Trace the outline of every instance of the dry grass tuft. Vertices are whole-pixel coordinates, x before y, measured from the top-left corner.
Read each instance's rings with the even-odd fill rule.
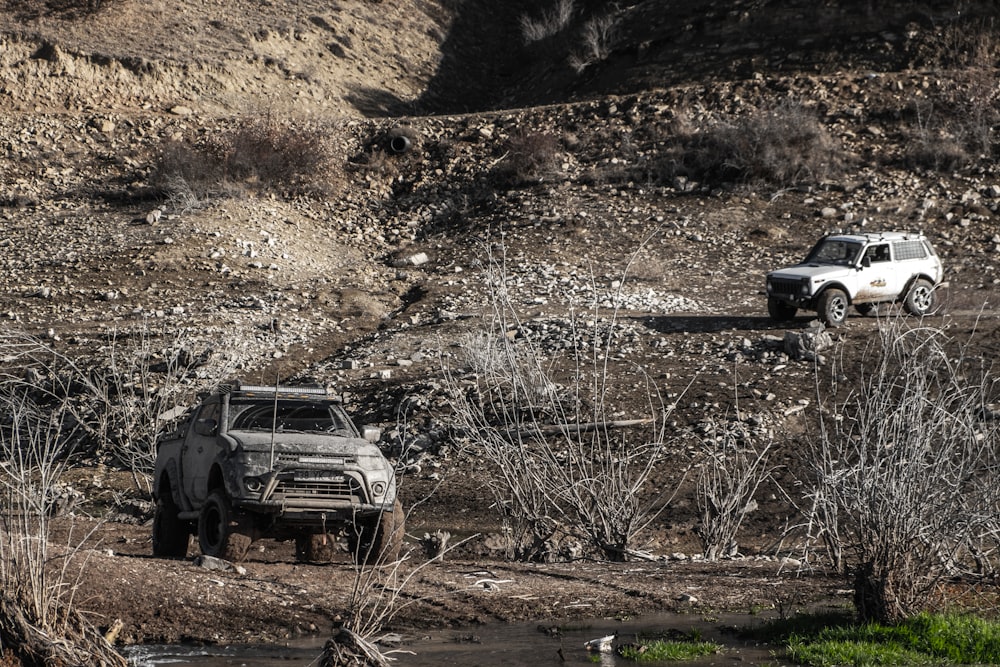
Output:
[[[334,191],[340,179],[340,171],[329,143],[327,130],[314,123],[276,120],[270,113],[245,118],[231,130],[207,137],[196,143],[170,141],[164,144],[153,182],[185,209],[197,205],[201,200],[236,195],[242,191],[277,194],[282,196],[327,195]]]

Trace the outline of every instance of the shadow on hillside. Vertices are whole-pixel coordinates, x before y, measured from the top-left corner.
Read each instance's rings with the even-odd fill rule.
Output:
[[[455,15],[440,51],[440,65],[417,104],[420,113],[437,114],[474,112],[623,94],[721,78],[738,82],[761,76],[834,73],[849,69],[892,71],[912,66],[914,59],[926,65],[947,55],[947,43],[940,43],[941,27],[960,23],[966,31],[1000,14],[992,0],[931,0],[923,4],[904,0],[846,0],[823,4],[812,0],[769,0],[747,3],[737,1],[701,3],[684,0],[575,0],[572,16],[564,25],[528,45],[524,37],[524,24],[545,24],[549,4],[526,0],[440,0]],[[603,20],[612,21],[613,29],[601,40],[600,57],[589,55],[596,45],[586,29]]]
[[[442,4],[450,5],[454,15],[448,34],[441,46],[439,67],[417,103],[421,111],[428,113],[460,113],[485,110],[495,108],[506,91],[516,86],[516,78],[526,65],[520,34],[520,17],[539,5],[532,0],[513,0],[506,2],[491,0],[444,0]]]
[[[390,91],[367,87],[357,87],[347,94],[345,98],[358,111],[366,117],[395,117],[415,115],[416,111],[414,103],[400,98]]]

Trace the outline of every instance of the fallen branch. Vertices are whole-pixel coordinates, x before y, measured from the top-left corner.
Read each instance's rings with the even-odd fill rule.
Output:
[[[526,438],[539,435],[577,434],[601,430],[606,430],[639,426],[653,423],[653,418],[642,418],[644,419],[618,420],[601,422],[573,423],[542,425],[530,429],[520,430],[508,429],[508,433],[515,434],[521,438]]]

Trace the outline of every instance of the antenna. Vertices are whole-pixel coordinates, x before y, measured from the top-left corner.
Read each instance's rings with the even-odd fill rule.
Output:
[[[275,439],[277,420],[279,385],[279,377],[276,372],[275,379],[275,389],[273,406],[271,435],[270,444],[270,469],[274,471],[275,445]]]

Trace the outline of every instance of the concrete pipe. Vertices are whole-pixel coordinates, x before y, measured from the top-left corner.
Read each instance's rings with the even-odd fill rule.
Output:
[[[390,151],[396,154],[404,153],[410,149],[411,145],[411,141],[406,135],[397,135],[390,138],[389,146]]]

